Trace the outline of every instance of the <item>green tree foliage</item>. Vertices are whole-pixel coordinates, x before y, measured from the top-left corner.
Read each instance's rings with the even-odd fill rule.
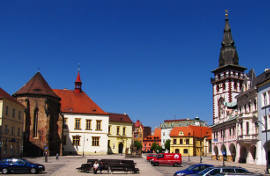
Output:
[[[166,140],[165,145],[165,149],[169,151],[170,151],[170,140],[168,140],[170,139]]]
[[[156,152],[157,153],[163,152],[162,151],[162,147],[159,145],[155,143],[153,143],[151,147],[151,150]]]
[[[134,145],[137,149],[138,150],[142,148],[142,146],[141,142],[137,141],[134,141]]]

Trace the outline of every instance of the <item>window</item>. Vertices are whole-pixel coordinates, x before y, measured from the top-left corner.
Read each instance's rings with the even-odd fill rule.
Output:
[[[189,139],[186,139],[186,144],[189,144]]]
[[[62,141],[64,146],[65,144],[66,146],[66,135],[63,135]]]
[[[246,122],[246,135],[249,135],[249,122]]]
[[[266,106],[266,101],[267,103],[266,99],[267,101],[266,96],[266,92],[264,92],[262,96],[263,96],[262,99],[262,105],[265,106]]]
[[[77,118],[75,120],[75,129],[80,130],[81,128],[81,119]]]
[[[15,109],[13,107],[12,112],[12,117],[15,118]]]
[[[8,106],[6,106],[6,116],[8,116]]]
[[[173,144],[176,144],[176,139],[173,139]]]
[[[18,136],[20,136],[20,132],[21,132],[20,128],[18,128],[17,135]]]
[[[188,153],[188,149],[184,149],[183,153],[184,152],[186,155]]]
[[[183,139],[180,139],[180,144],[183,144]]]
[[[91,120],[86,120],[86,130],[91,130]]]
[[[92,137],[92,146],[99,146],[99,138],[101,137]]]
[[[266,126],[268,125],[267,122],[267,116],[264,116],[264,122],[263,129],[266,130]]]
[[[126,135],[126,129],[127,128],[123,127],[123,135]]]
[[[11,135],[14,136],[14,127],[12,127],[11,130]]]
[[[18,114],[18,119],[21,120],[21,111],[19,111]]]
[[[8,134],[9,132],[8,127],[9,126],[5,125],[5,134]]]
[[[254,101],[254,109],[256,112],[257,108],[257,103],[255,99]]]
[[[108,130],[108,134],[111,134],[111,125],[109,125]]]
[[[101,130],[101,120],[97,120],[96,123],[96,130]]]
[[[37,107],[34,112],[34,117],[33,132],[33,137],[37,137],[38,135],[38,111],[39,111]]]
[[[67,129],[68,127],[67,122],[67,118],[64,118],[64,123],[63,121],[64,124],[63,125],[64,129]]]
[[[117,126],[117,135],[119,135],[120,128],[121,127]]]
[[[80,146],[80,136],[73,136],[73,145],[78,146]]]
[[[225,168],[227,169],[223,169],[222,172],[225,173],[235,173],[234,169],[232,168]]]

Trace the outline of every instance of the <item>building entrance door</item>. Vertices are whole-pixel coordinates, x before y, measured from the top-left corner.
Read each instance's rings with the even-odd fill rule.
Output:
[[[119,143],[118,150],[120,151],[118,151],[121,155],[123,152],[123,143],[121,143],[123,142]]]

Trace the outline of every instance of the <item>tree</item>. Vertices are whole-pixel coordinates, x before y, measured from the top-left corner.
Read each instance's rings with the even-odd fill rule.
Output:
[[[166,150],[170,151],[170,140],[168,138],[165,143],[165,148]]]
[[[152,143],[151,149],[152,151],[156,151],[157,144],[155,143],[156,142]]]
[[[162,151],[162,147],[156,143],[154,142],[151,147],[151,150],[156,152],[157,153],[163,152]]]
[[[137,141],[134,141],[134,145],[137,149],[138,150],[142,148],[142,146],[141,142]]]

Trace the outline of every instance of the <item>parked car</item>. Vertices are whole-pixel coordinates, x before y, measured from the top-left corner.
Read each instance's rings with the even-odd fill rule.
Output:
[[[190,174],[194,176],[196,175],[203,176],[205,176],[216,175],[224,173],[241,173],[245,174],[250,173],[249,171],[245,169],[240,167],[230,166],[222,166],[220,167],[211,167],[205,169],[205,170],[198,172],[200,173],[194,174]]]
[[[195,174],[205,169],[210,167],[214,167],[213,165],[205,164],[196,164],[192,165],[187,168],[186,169],[175,172],[174,176],[181,176],[191,174]]]
[[[177,166],[181,166],[182,162],[182,157],[180,153],[161,153],[159,154],[151,160],[151,164],[155,166],[162,165],[168,165]]]
[[[146,160],[149,161],[158,155],[156,154],[149,154],[146,156]]]
[[[33,173],[31,174],[39,173],[45,171],[45,166],[40,164],[33,163],[24,159],[12,158],[8,158],[6,159],[2,159],[0,162],[0,169],[3,174],[12,173]]]
[[[218,176],[242,176],[246,175],[251,176],[263,176],[263,174],[251,173],[222,173],[220,174],[215,175]]]

